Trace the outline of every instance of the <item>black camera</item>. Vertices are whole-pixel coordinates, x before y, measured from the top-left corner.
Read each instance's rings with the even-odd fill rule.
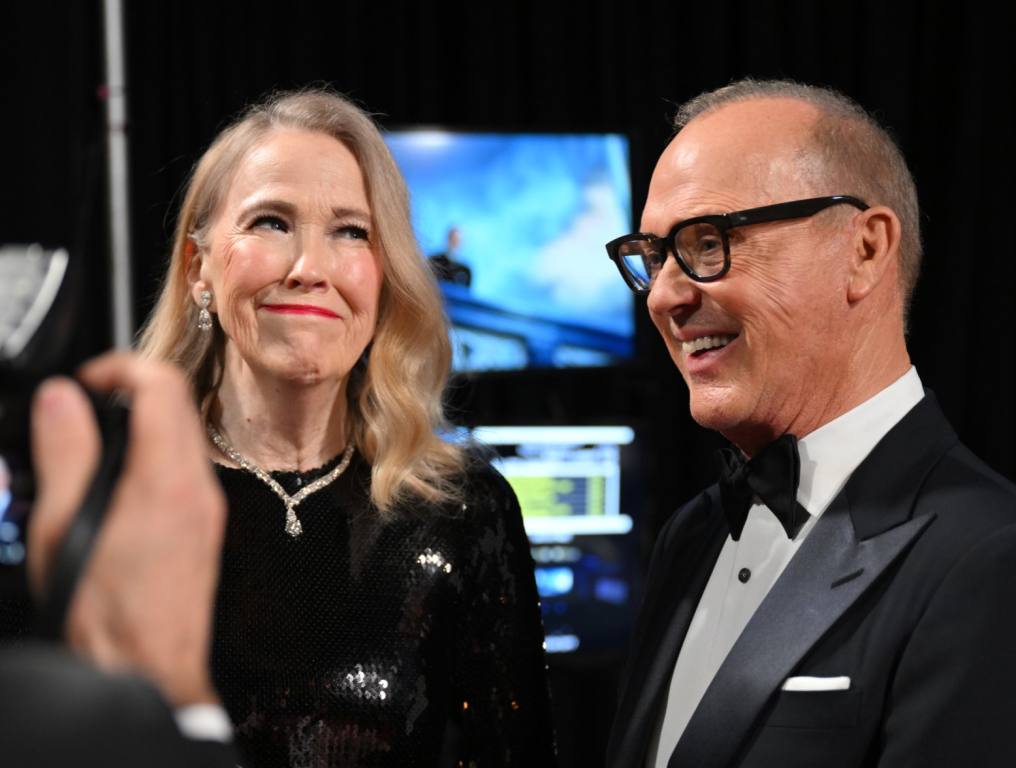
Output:
[[[47,376],[71,373],[81,361],[71,353],[79,302],[80,270],[66,250],[29,246],[0,246],[0,637],[25,633],[31,611],[25,579],[26,534],[28,514],[35,494],[29,443],[31,397],[38,384]],[[66,610],[104,514],[121,465],[126,437],[126,410],[107,401],[93,398],[103,439],[103,453],[97,473],[54,558],[38,611],[32,620],[40,634],[59,638]]]
[[[0,246],[0,453],[8,469],[9,494],[15,499],[30,500],[33,492],[28,452],[29,406],[32,393],[39,382],[48,375],[68,370],[74,363],[66,359],[73,323],[76,303],[74,273],[68,252],[62,249],[50,250],[33,246]]]
[[[29,451],[29,412],[32,393],[40,380],[67,367],[65,359],[76,302],[74,279],[70,256],[65,249],[45,249],[38,245],[0,247],[0,635],[19,633],[27,619],[28,603],[24,581],[24,563],[26,552],[25,528],[34,490]]]

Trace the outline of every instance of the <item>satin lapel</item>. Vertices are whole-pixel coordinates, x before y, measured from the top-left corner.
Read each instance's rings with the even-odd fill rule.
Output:
[[[933,520],[933,515],[911,519],[916,498],[929,471],[958,440],[929,390],[924,398],[883,438],[852,475],[845,488],[826,511],[749,622],[707,690],[668,763],[671,768],[705,768],[728,765],[736,758],[767,702],[810,649],[877,578]]]
[[[669,768],[727,766],[733,759],[766,703],[811,647],[935,517],[930,515],[916,518],[865,541],[857,541],[845,494],[841,494],[820,520],[768,594],[729,653],[689,723],[668,764]]]
[[[607,766],[624,766],[641,765],[660,712],[661,697],[670,679],[678,652],[688,629],[696,607],[728,531],[717,501],[715,487],[700,498],[686,519],[668,533],[668,540],[659,555],[664,561],[654,565],[640,616],[649,620],[637,630],[629,652],[629,668],[608,751]]]
[[[928,474],[941,457],[958,442],[958,438],[939,408],[934,394],[928,389],[924,398],[889,432],[851,476],[843,491],[849,500],[851,517],[858,538],[863,540],[887,530],[910,518],[916,497]]]

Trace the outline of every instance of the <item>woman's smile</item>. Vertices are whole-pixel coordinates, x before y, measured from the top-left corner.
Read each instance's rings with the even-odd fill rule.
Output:
[[[280,314],[288,314],[316,316],[332,319],[340,319],[341,316],[331,310],[324,307],[309,304],[281,303],[279,304],[262,304],[260,309],[270,312]]]

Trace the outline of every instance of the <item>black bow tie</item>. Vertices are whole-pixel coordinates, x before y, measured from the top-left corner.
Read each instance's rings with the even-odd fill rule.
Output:
[[[767,446],[749,461],[735,448],[720,448],[721,475],[719,483],[721,500],[732,537],[736,542],[740,537],[753,499],[756,495],[779,519],[789,538],[793,539],[810,515],[795,499],[800,475],[800,462],[796,439],[793,435],[785,434]]]

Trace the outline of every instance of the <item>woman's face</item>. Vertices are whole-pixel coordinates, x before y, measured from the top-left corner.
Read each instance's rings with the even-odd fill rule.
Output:
[[[203,290],[213,292],[211,311],[215,312],[228,340],[227,361],[234,352],[255,373],[308,384],[344,379],[374,335],[383,273],[363,178],[357,161],[344,144],[326,134],[297,129],[276,129],[250,151],[240,166],[190,270],[194,300],[198,301]]]

